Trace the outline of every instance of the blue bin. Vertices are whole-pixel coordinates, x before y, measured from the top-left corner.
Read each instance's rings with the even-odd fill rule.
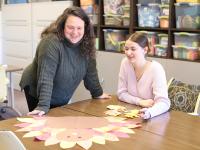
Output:
[[[24,3],[28,3],[28,0],[8,0],[6,1],[7,3],[5,4],[13,4]]]
[[[185,28],[196,29],[200,29],[200,3],[175,3],[174,6],[175,4],[176,16],[176,28]]]
[[[137,4],[138,12],[138,26],[141,27],[159,27],[159,23],[160,9],[159,4],[149,4],[145,5],[141,4]]]

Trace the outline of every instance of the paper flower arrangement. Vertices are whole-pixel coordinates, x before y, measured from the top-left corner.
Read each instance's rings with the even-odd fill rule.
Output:
[[[69,116],[71,117],[45,117],[23,118],[17,118],[18,121],[22,122],[22,123],[14,125],[21,128],[16,131],[19,132],[26,132],[23,137],[34,137],[38,140],[44,141],[45,146],[57,144],[59,143],[61,148],[65,149],[74,147],[76,144],[80,146],[85,149],[89,149],[92,145],[93,142],[99,144],[105,144],[106,140],[111,141],[119,141],[119,138],[127,138],[130,136],[127,134],[132,134],[135,132],[131,129],[142,126],[139,124],[137,124],[130,121],[125,121],[125,118],[113,117],[82,117],[84,116],[75,117]]]
[[[105,111],[105,115],[106,114],[110,116],[119,116],[119,115],[123,116],[127,118],[132,118],[139,117],[139,110],[135,109],[129,110],[125,107],[118,105],[108,105],[107,108],[108,109],[110,110]]]

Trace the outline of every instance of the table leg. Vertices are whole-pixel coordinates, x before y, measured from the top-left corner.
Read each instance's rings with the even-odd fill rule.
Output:
[[[8,105],[13,108],[14,108],[14,91],[12,77],[12,72],[7,72],[7,73],[9,80],[9,84],[10,88],[9,86],[9,92]]]

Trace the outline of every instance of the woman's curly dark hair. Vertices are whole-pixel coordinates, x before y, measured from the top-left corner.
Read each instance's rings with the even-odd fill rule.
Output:
[[[74,6],[66,9],[64,11],[57,19],[57,20],[48,26],[41,34],[41,38],[45,37],[47,34],[52,33],[56,34],[61,41],[65,40],[66,36],[65,38],[64,31],[65,23],[68,17],[72,15],[80,18],[84,21],[85,25],[85,32],[83,38],[81,42],[81,50],[80,50],[83,55],[90,58],[95,58],[96,50],[94,44],[94,30],[89,18],[85,12],[80,7],[76,7]]]

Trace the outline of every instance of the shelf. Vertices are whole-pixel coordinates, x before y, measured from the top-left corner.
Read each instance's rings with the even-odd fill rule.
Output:
[[[138,24],[138,8],[136,5],[138,2],[138,0],[130,0],[130,21],[129,19],[130,25],[128,26],[123,26],[109,25],[105,25],[104,11],[104,0],[99,0],[98,3],[99,7],[99,11],[98,13],[99,15],[98,20],[99,24],[95,26],[95,31],[96,29],[97,36],[99,39],[99,49],[105,52],[118,53],[124,53],[122,52],[111,50],[103,50],[105,49],[105,45],[104,34],[103,29],[110,29],[127,30],[129,35],[137,31],[145,31],[163,33],[168,34],[168,42],[167,46],[168,46],[167,52],[167,56],[165,57],[153,56],[149,56],[147,57],[152,57],[164,59],[173,59],[173,50],[172,46],[175,43],[174,32],[182,32],[199,33],[200,35],[200,29],[189,29],[185,28],[183,29],[179,29],[175,28],[176,26],[176,13],[174,3],[176,3],[176,1],[174,0],[170,0],[169,7],[169,26],[168,28],[152,27],[139,27]],[[175,59],[176,60],[186,61],[195,62],[200,62],[200,60],[195,60],[195,61],[183,59]],[[80,6],[80,2],[79,0],[79,5],[77,6]],[[126,39],[128,37],[127,35]]]
[[[193,32],[200,33],[200,29],[181,29],[173,28],[170,30],[174,31],[183,32]]]
[[[143,27],[136,27],[132,29],[136,30],[140,30],[151,31],[162,31],[166,32],[170,29],[166,28],[157,28]]]
[[[100,25],[101,28],[110,29],[124,29],[129,30],[129,27],[122,26],[118,26],[108,25]]]

